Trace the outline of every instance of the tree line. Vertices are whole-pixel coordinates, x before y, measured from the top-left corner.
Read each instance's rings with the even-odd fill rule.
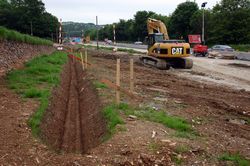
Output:
[[[86,23],[70,22],[62,22],[62,25],[64,33],[64,37],[82,37],[82,36],[87,30],[91,29],[95,29],[96,27],[96,25],[92,23]]]
[[[40,0],[0,0],[0,26],[3,26],[10,29],[16,30],[22,33],[28,34],[32,34],[32,35],[44,38],[52,39],[56,39],[57,37],[59,25],[58,19],[50,13],[46,12],[44,3]]]
[[[171,15],[167,16],[163,15],[150,11],[139,11],[135,14],[133,19],[125,20],[121,19],[118,23],[114,23],[116,30],[116,37],[117,41],[136,41],[138,40],[143,41],[147,35],[147,21],[148,17],[157,19],[163,21],[167,27],[169,34],[170,38],[175,39],[179,39],[183,38],[187,41],[189,34],[201,34],[202,28],[202,21],[203,9],[199,8],[198,4],[196,2],[186,1],[186,2],[179,4],[175,10]],[[207,43],[214,44],[218,43],[221,44],[250,44],[250,0],[222,0],[211,9],[204,9],[205,21],[205,39]],[[113,39],[113,24],[105,25],[105,26],[99,30],[99,39],[103,40],[106,38]],[[87,30],[86,34],[90,35],[92,39],[96,39],[96,29]]]

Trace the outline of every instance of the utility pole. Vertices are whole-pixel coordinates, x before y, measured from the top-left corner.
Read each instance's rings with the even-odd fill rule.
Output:
[[[33,25],[31,20],[30,25],[30,31],[32,37],[33,35]]]
[[[207,3],[208,2],[203,2],[201,6],[203,9],[202,23],[202,41],[205,46],[205,36],[204,38],[205,34],[204,36],[205,32],[205,26],[204,28],[205,24],[204,21],[205,23],[205,15],[204,17],[205,13],[205,7]]]
[[[98,44],[99,40],[98,42],[99,38],[99,34],[98,23],[98,16],[96,16],[96,23],[97,35],[97,39],[96,37],[97,43],[97,49],[99,49],[99,42]]]

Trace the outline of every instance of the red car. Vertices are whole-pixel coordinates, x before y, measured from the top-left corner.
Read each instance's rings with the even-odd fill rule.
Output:
[[[193,52],[194,56],[200,56],[198,55],[205,56],[208,54],[208,47],[204,45],[198,44],[196,44],[193,48]]]

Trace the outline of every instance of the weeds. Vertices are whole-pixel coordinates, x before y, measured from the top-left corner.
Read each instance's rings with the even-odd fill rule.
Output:
[[[11,71],[7,76],[7,80],[10,88],[17,92],[25,98],[33,98],[37,99],[41,103],[38,109],[30,118],[28,123],[32,130],[32,132],[36,137],[40,132],[39,126],[44,113],[48,106],[50,96],[52,87],[58,85],[60,81],[59,76],[63,65],[66,61],[66,55],[60,52],[56,52],[51,55],[45,55],[37,57],[26,63],[24,69]]]
[[[181,165],[183,161],[182,159],[175,155],[172,155],[171,157],[172,161],[174,161],[176,165]]]
[[[157,142],[152,142],[148,144],[148,149],[153,152],[156,153],[158,150],[159,152],[160,146]]]
[[[112,105],[106,106],[103,111],[104,116],[107,122],[107,133],[104,137],[103,139],[104,141],[108,139],[114,134],[116,130],[116,126],[119,124],[124,124],[124,122],[119,115],[119,112],[117,110],[115,105],[113,103]]]
[[[179,154],[188,152],[189,151],[189,147],[188,147],[184,145],[179,145],[175,148],[175,152]]]
[[[250,165],[250,161],[246,159],[238,153],[236,154],[232,154],[226,153],[219,157],[219,160],[224,161],[230,161],[234,162],[237,166],[248,166]]]
[[[132,54],[137,53],[141,53],[141,52],[133,50],[133,49],[119,48],[118,47],[118,51],[125,52]]]
[[[250,124],[250,118],[245,118],[244,120],[246,121],[249,126]]]
[[[178,117],[172,116],[167,115],[167,113],[163,111],[156,111],[151,108],[139,109],[132,108],[128,106],[129,105],[123,103],[118,106],[118,109],[122,110],[126,115],[134,115],[142,119],[143,119],[155,122],[160,123],[166,126],[167,127],[174,129],[181,132],[192,132],[192,130],[191,125],[187,123],[184,119]]]
[[[101,89],[105,89],[108,88],[107,85],[98,81],[95,81],[94,84],[95,88]]]
[[[12,30],[10,30],[6,28],[0,26],[0,39],[5,39],[5,40],[21,42],[35,45],[48,45],[52,46],[53,44],[53,42],[48,40],[32,36],[24,34],[22,34],[16,31]]]
[[[176,131],[173,135],[173,136],[181,138],[185,138],[193,140],[196,139],[197,135],[194,131],[192,132],[188,132]]]

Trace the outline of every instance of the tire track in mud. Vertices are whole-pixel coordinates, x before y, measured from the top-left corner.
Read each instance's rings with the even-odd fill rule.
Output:
[[[84,153],[89,149],[96,146],[100,143],[101,139],[105,132],[106,126],[104,118],[100,111],[101,109],[101,105],[99,101],[98,96],[96,91],[89,80],[87,79],[87,75],[83,72],[81,67],[78,63],[71,59],[69,59],[67,64],[66,64],[62,75],[60,88],[58,88],[54,91],[51,102],[48,109],[45,114],[41,128],[42,133],[41,138],[48,144],[58,151],[67,152],[71,152]]]

